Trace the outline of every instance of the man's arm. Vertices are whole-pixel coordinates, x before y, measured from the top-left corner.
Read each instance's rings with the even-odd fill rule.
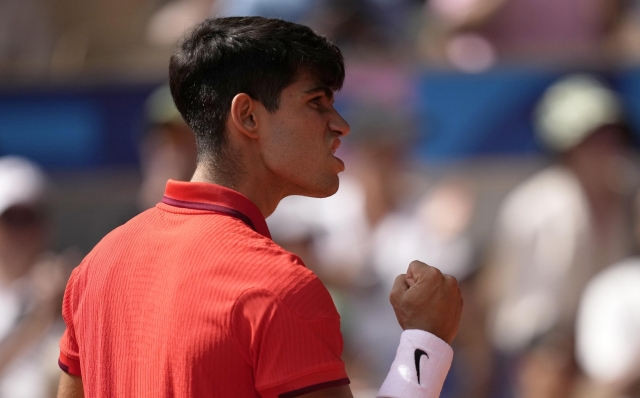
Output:
[[[438,398],[453,358],[453,351],[450,345],[457,332],[463,305],[461,293],[455,278],[442,274],[439,270],[416,260],[410,264],[406,275],[400,275],[396,280],[391,292],[390,299],[400,325],[405,330],[401,335],[395,359],[388,375],[377,394],[378,398]]]
[[[57,398],[84,398],[84,392],[81,378],[76,376],[70,375],[62,370],[60,381]]]
[[[397,277],[391,293],[390,299],[400,325],[405,331],[401,339],[396,358],[385,382],[378,393],[378,397],[416,397],[431,398],[439,396],[445,377],[451,363],[452,353],[450,346],[457,332],[463,305],[462,296],[456,280],[451,276],[442,274],[439,270],[418,261],[410,263],[407,273]],[[324,390],[301,396],[307,398],[322,398],[326,397],[353,398],[348,386],[341,387]],[[415,375],[409,371],[415,366]],[[420,366],[423,360],[425,365]]]

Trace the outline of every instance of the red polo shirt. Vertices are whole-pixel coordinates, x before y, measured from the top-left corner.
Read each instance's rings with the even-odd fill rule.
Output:
[[[211,184],[169,181],[163,201],[107,235],[73,272],[64,295],[63,314],[67,329],[61,341],[60,366],[65,372],[82,377],[86,397],[293,397],[320,389],[349,383],[341,360],[342,340],[339,329],[339,316],[325,287],[297,256],[287,252],[272,241],[265,220],[256,206],[247,198],[235,191]]]

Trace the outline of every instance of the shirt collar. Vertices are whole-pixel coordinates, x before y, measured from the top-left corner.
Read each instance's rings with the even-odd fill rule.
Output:
[[[228,188],[215,184],[200,182],[186,182],[170,180],[166,184],[165,194],[162,202],[168,205],[184,208],[203,210],[207,210],[232,216],[242,220],[246,224],[257,232],[266,237],[272,239],[264,217],[258,208],[250,199],[238,192]]]

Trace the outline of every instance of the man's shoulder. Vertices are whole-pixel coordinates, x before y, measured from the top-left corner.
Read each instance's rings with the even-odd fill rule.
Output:
[[[312,320],[321,319],[340,319],[330,294],[322,282],[310,272],[298,280],[288,275],[278,280],[267,280],[263,283],[258,283],[247,287],[239,293],[235,301],[236,307],[253,308],[272,308],[266,312],[285,310],[300,319]]]
[[[162,204],[142,212],[125,223],[109,232],[95,247],[93,251],[100,251],[113,246],[124,246],[138,244],[147,241],[161,244],[170,242],[172,247],[181,246],[206,246],[212,251],[228,250],[228,246],[233,246],[235,251],[251,250],[253,246],[260,245],[260,241],[271,240],[256,232],[239,219],[210,211],[174,208]]]
[[[153,222],[157,222],[159,217],[159,212],[157,208],[151,208],[137,214],[122,224],[113,229],[102,238],[94,248],[94,249],[109,243],[116,241],[124,236],[131,235],[140,236],[140,233],[146,229],[154,228],[152,224]]]
[[[257,238],[245,242],[242,248],[251,254],[243,257],[239,266],[245,266],[255,278],[250,278],[258,281],[258,287],[263,287],[279,294],[297,289],[301,286],[312,280],[318,280],[313,272],[307,268],[301,258],[293,253],[287,251],[269,239],[261,239]]]
[[[261,250],[264,257],[264,262],[246,264],[248,272],[246,278],[247,286],[242,296],[247,297],[265,294],[269,295],[300,317],[311,319],[322,317],[339,317],[328,290],[316,275],[304,265],[303,261],[296,255],[287,251],[269,240]]]

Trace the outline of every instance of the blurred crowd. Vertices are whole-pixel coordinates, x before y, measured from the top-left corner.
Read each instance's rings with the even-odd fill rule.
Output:
[[[90,2],[75,0],[3,0],[0,4],[0,78],[4,85],[113,78],[130,81],[163,81],[173,45],[189,27],[211,15],[260,15],[302,22],[335,40],[344,51],[350,71],[338,102],[353,131],[339,150],[347,165],[338,193],[327,199],[287,197],[267,221],[275,241],[298,255],[327,285],[341,315],[347,368],[356,397],[373,397],[395,355],[400,330],[388,300],[391,283],[416,258],[458,278],[466,302],[455,346],[455,359],[442,393],[442,398],[640,398],[640,240],[640,176],[635,132],[623,101],[603,75],[592,71],[640,64],[640,1],[628,0],[120,0]],[[58,340],[64,328],[59,307],[68,275],[84,253],[72,248],[52,251],[55,227],[55,205],[63,202],[54,179],[31,160],[5,153],[0,159],[0,398],[31,398],[56,396]],[[479,73],[507,65],[568,70],[537,98],[530,115],[543,156],[532,168],[510,174],[515,160],[504,161],[484,174],[471,166],[431,166],[419,160],[412,150],[420,139],[421,119],[408,75],[419,68]],[[168,88],[162,84],[146,101],[144,131],[139,138],[139,190],[131,195],[131,207],[114,220],[113,227],[160,201],[167,179],[189,180],[196,163],[195,140],[173,104]]]
[[[640,60],[640,3],[635,0],[128,0],[97,1],[66,0],[4,0],[0,5],[0,75],[15,80],[58,80],[112,76],[147,79],[165,75],[166,59],[175,43],[190,26],[211,15],[261,15],[301,22],[334,39],[345,52],[350,62],[390,60],[422,63],[428,67],[454,68],[461,71],[476,72],[504,64],[567,65],[610,65],[636,63]]]

